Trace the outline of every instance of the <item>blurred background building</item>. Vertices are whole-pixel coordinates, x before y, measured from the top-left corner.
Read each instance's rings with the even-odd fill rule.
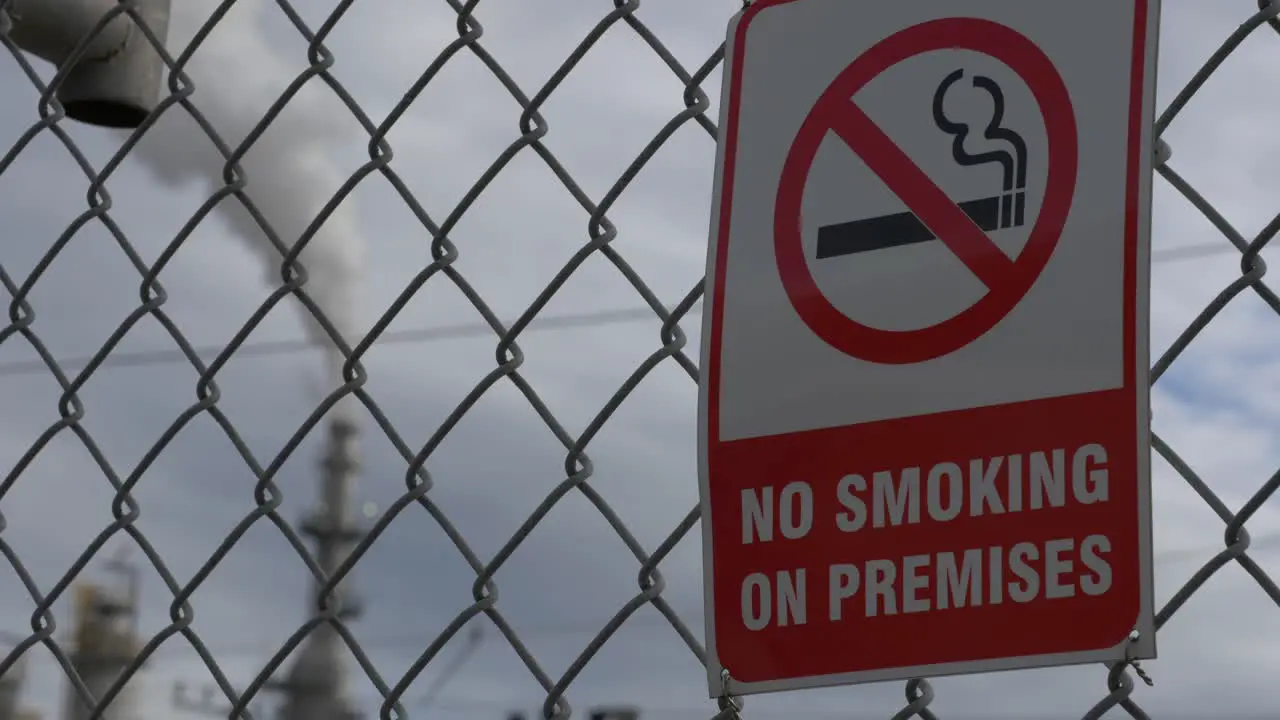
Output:
[[[120,582],[109,584],[101,584],[85,581],[75,586],[71,662],[89,692],[96,700],[101,701],[137,656],[141,645],[138,636],[138,574],[136,568],[121,558],[110,561],[106,567]],[[101,720],[143,720],[137,711],[136,695],[142,679],[134,673],[119,694],[114,697],[100,716]],[[94,710],[81,696],[72,683],[68,682],[63,715],[68,720],[88,720]]]
[[[73,667],[91,696],[101,703],[144,646],[138,627],[139,577],[137,567],[120,556],[105,563],[104,581],[85,579],[73,585],[73,613],[69,641],[64,645]],[[299,527],[311,538],[318,565],[332,577],[365,533],[353,519],[351,495],[358,469],[356,425],[341,415],[330,423],[328,441],[320,467],[318,508]],[[348,695],[342,640],[330,625],[316,627],[301,647],[284,679],[271,685],[283,694],[278,720],[356,720],[363,715],[353,707]],[[0,679],[0,720],[41,720],[37,714],[20,709],[25,663],[21,660]],[[141,715],[138,699],[143,687],[142,672],[134,673],[97,718],[104,720],[159,720]],[[174,709],[226,718],[231,709],[217,707],[210,687],[196,703],[187,698],[185,685],[175,687]],[[69,680],[64,682],[63,720],[89,720],[94,710]],[[345,621],[355,620],[360,615],[360,605],[344,580],[330,599],[340,607],[337,615]],[[640,720],[640,711],[631,706],[589,708],[583,717],[589,720]],[[308,592],[308,614],[313,614],[318,585]],[[522,712],[512,712],[506,720],[531,720]],[[477,627],[473,642],[480,640]]]
[[[25,663],[20,659],[15,665],[0,678],[0,720],[39,720],[39,714],[23,710],[21,704],[21,697],[25,676]]]

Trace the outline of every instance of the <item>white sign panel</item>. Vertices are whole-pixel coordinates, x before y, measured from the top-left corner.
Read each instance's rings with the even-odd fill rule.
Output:
[[[761,0],[736,17],[729,30],[708,275],[700,406],[700,449],[710,684],[713,695],[1155,656],[1151,570],[1148,401],[1148,295],[1152,136],[1158,0],[1104,0],[1046,3],[1018,0]]]

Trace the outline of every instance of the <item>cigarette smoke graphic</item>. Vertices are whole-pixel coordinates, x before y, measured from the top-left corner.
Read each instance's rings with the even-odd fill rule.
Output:
[[[331,94],[315,79],[302,88],[239,162],[247,182],[245,193],[285,245],[291,248],[346,178],[330,150],[351,142]],[[279,41],[273,42],[265,32],[262,0],[237,0],[184,67],[195,88],[190,100],[224,141],[234,150],[259,122],[300,70],[298,62],[287,63]],[[359,228],[353,200],[348,198],[333,212],[298,257],[309,276],[303,288],[348,343],[357,343],[364,240]],[[181,187],[199,184],[204,191],[223,186],[225,161],[207,135],[183,108],[174,106],[145,133],[134,154],[164,184]],[[282,257],[240,202],[228,197],[217,208],[236,236],[261,258],[267,281],[278,286]],[[214,0],[177,0],[172,7],[169,52],[178,58],[220,4]],[[299,305],[310,340],[325,349],[331,379],[339,373],[343,358],[311,313]],[[339,405],[350,408],[349,396]]]
[[[957,69],[945,78],[939,86],[933,98],[933,112],[935,124],[944,132],[953,136],[952,153],[954,161],[961,166],[973,166],[990,163],[997,163],[1002,167],[1003,177],[1002,226],[1023,224],[1024,196],[1027,171],[1027,146],[1020,134],[1003,126],[1005,103],[1003,92],[997,83],[989,77],[975,76],[972,81],[973,86],[988,93],[993,100],[993,114],[982,135],[989,141],[1003,141],[1012,146],[1013,152],[999,150],[976,154],[967,153],[964,144],[970,132],[969,124],[950,120],[943,110],[943,99],[952,85],[963,77],[964,69]],[[1009,219],[1010,209],[1016,201],[1017,206],[1016,217]],[[1016,196],[1009,195],[1016,190]]]

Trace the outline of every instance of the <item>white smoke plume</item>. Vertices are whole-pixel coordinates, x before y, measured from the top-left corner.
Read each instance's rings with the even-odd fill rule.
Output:
[[[351,147],[355,125],[332,92],[315,78],[296,95],[241,161],[248,183],[245,192],[284,243],[291,247],[348,176],[333,156],[334,147]],[[237,0],[184,67],[195,88],[191,101],[233,150],[255,126],[305,65],[305,45],[297,41],[283,43],[268,36],[263,13],[270,6],[263,0]],[[308,271],[306,291],[349,344],[358,343],[364,244],[352,198],[341,204],[309,242],[299,258]],[[195,186],[206,192],[222,185],[224,160],[198,124],[180,107],[173,107],[145,134],[134,155],[164,183],[171,186]],[[239,201],[228,197],[217,208],[236,236],[262,258],[266,281],[274,288],[280,282],[281,256]],[[168,46],[172,57],[178,58],[218,6],[217,0],[174,0]],[[293,303],[301,312],[310,338],[326,351],[330,381],[337,378],[342,358],[319,325],[300,303]]]

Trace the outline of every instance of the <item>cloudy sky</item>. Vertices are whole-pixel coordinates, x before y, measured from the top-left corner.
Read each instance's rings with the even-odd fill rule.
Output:
[[[412,209],[392,182],[376,172],[361,181],[316,242],[316,299],[357,332],[368,330],[431,260],[431,234],[420,215],[441,224],[520,133],[520,106],[475,54],[463,49],[435,76],[387,134],[395,175],[420,206]],[[1280,464],[1279,412],[1268,399],[1280,386],[1273,345],[1280,319],[1248,289],[1228,304],[1154,389],[1154,428],[1232,509],[1240,507]],[[496,574],[501,610],[548,676],[558,679],[637,590],[638,562],[593,503],[576,491],[557,504]],[[1241,568],[1231,564],[1211,579],[1166,626],[1139,701],[1155,717],[1253,717],[1274,710],[1273,679],[1280,662],[1280,610]],[[432,496],[477,556],[490,559],[565,476],[565,447],[513,382],[503,380],[484,393],[431,454]],[[1243,43],[1167,132],[1174,167],[1250,239],[1279,211],[1274,122],[1280,115],[1280,37],[1265,27]],[[649,141],[684,108],[682,83],[638,33],[621,22],[606,32],[541,108],[549,131],[543,141],[591,202],[600,203]],[[502,321],[514,321],[591,237],[590,216],[537,153],[523,148],[451,228],[459,273]],[[612,323],[534,324],[520,340],[523,376],[570,436],[580,436],[632,373],[661,345],[659,320],[632,313],[646,303],[615,264],[597,252],[582,262],[542,311],[546,319],[622,310]],[[644,547],[653,552],[696,506],[695,383],[676,361],[654,368],[589,443],[593,485]],[[457,284],[437,274],[404,303],[386,333],[447,329],[420,342],[376,342],[365,357],[368,394],[414,452],[495,367],[495,338]],[[413,505],[391,522],[352,576],[368,611],[352,628],[387,684],[395,685],[426,646],[469,605],[475,574],[436,521]],[[167,442],[135,486],[140,528],[180,583],[186,583],[253,507],[253,474],[219,424],[201,414]],[[612,245],[661,303],[673,307],[703,277],[714,141],[690,121],[675,132],[607,212],[619,235]],[[308,572],[278,529],[263,520],[248,530],[192,597],[196,629],[232,683],[245,687],[304,619]],[[0,497],[4,539],[44,591],[56,583],[111,520],[112,487],[81,441],[62,431]],[[127,477],[196,400],[196,371],[153,354],[177,348],[160,321],[144,316],[80,390],[85,428],[119,477]],[[248,216],[232,200],[198,224],[160,271],[166,317],[196,347],[219,349],[231,341],[278,286],[278,266],[264,267],[261,249],[241,240]],[[102,222],[91,221],[73,235],[32,286],[33,330],[69,372],[80,368],[138,308],[142,276]],[[195,104],[230,144],[238,142],[307,63],[307,44],[274,3],[241,1],[191,60]],[[378,125],[458,33],[455,13],[445,1],[360,0],[324,41],[335,59],[333,76]],[[327,197],[369,159],[367,134],[331,92],[314,79],[245,161],[253,197],[280,209],[281,233],[299,232],[287,211]],[[154,264],[212,192],[220,169],[181,108],[175,108],[113,172],[111,217],[143,264]],[[642,608],[598,653],[568,690],[573,707],[634,703],[649,717],[700,720],[715,715],[698,659],[654,608]],[[217,374],[220,407],[258,463],[268,466],[338,381],[315,350],[235,354]],[[1239,273],[1239,256],[1199,212],[1158,178],[1154,218],[1153,356],[1162,352]],[[0,172],[0,214],[7,232],[0,261],[7,276],[21,285],[86,206],[87,180],[58,140],[45,131]],[[459,634],[404,695],[410,713],[450,720],[536,713],[547,694],[487,621],[474,648]],[[490,0],[478,6],[484,47],[528,97],[536,92],[612,7],[601,0]],[[937,680],[935,708],[942,718],[1078,717],[1105,694],[1105,668],[1083,667]],[[1154,461],[1158,606],[1222,546],[1223,523],[1165,461]],[[15,335],[0,345],[0,466],[7,474],[58,416],[61,391],[28,342]],[[1252,0],[1167,0],[1162,27],[1158,107],[1163,108],[1255,6]],[[721,43],[735,0],[648,0],[636,15],[686,69],[696,70]],[[903,704],[901,683],[750,698],[748,718],[887,718]],[[406,461],[367,410],[360,410],[362,469],[357,501],[380,513],[405,492]],[[172,683],[208,684],[212,677],[182,638],[173,638],[134,683],[147,718],[169,717]],[[695,527],[663,563],[667,600],[701,636],[700,536]],[[12,58],[0,58],[0,148],[11,148],[37,119],[38,94]],[[292,522],[313,506],[322,427],[280,465],[281,515]],[[65,687],[49,653],[38,647],[30,652],[26,704],[55,718]],[[304,341],[313,330],[299,301],[286,297],[257,324],[246,342]],[[33,606],[12,568],[0,562],[0,632],[25,634]],[[143,630],[149,637],[167,626],[171,596],[137,549],[144,585]],[[1266,505],[1249,525],[1261,567],[1280,572],[1280,513]],[[63,122],[91,163],[102,168],[125,135]],[[176,55],[214,3],[184,2],[173,29]],[[380,702],[374,685],[354,669],[350,694],[373,716]],[[296,10],[315,29],[334,8],[329,0],[304,0]],[[468,658],[428,708],[424,697],[458,657]],[[700,315],[682,323],[695,359]],[[719,71],[703,84],[717,118]],[[131,543],[120,536],[99,557]]]

